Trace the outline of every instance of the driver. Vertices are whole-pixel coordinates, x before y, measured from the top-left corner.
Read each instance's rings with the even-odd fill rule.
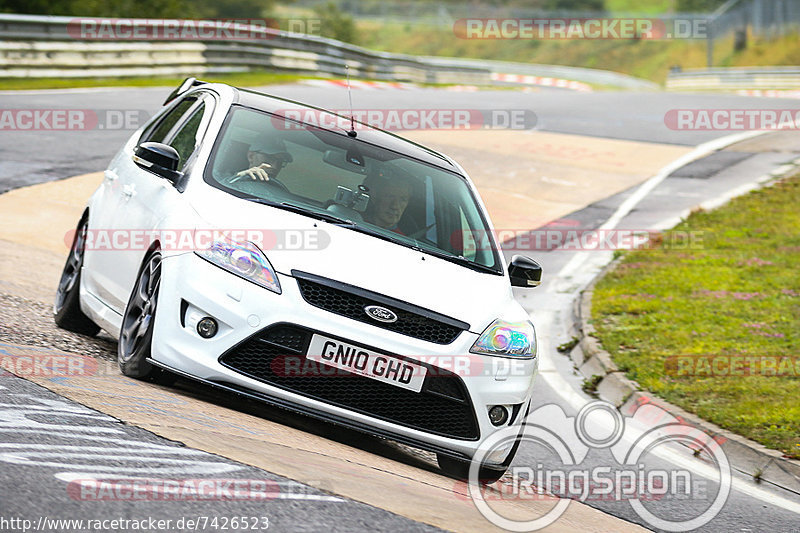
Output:
[[[281,139],[276,139],[272,137],[264,135],[256,139],[250,146],[247,153],[247,157],[250,167],[235,174],[233,178],[234,182],[245,177],[254,180],[268,181],[272,178],[276,178],[279,173],[287,164],[292,162],[293,158],[288,152],[284,143]]]

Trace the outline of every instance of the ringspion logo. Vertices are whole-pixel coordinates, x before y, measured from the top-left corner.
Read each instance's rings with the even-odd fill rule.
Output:
[[[694,530],[714,519],[726,503],[731,488],[732,476],[729,462],[719,443],[701,431],[686,424],[654,405],[647,403],[638,406],[629,418],[624,416],[607,402],[593,401],[588,403],[574,416],[568,416],[558,404],[546,404],[527,415],[524,427],[514,425],[494,433],[482,443],[471,464],[468,489],[469,496],[480,513],[494,525],[512,531],[536,531],[551,525],[563,515],[572,500],[625,502],[646,524],[661,530],[676,532]],[[538,461],[527,464],[516,460],[502,479],[488,486],[478,479],[481,463],[503,461],[517,440],[524,441]],[[668,448],[676,443],[691,448],[714,473],[699,475],[688,469],[658,461],[647,461],[662,448]],[[547,500],[555,504],[542,506],[536,516],[524,520],[516,516],[506,516],[491,504],[497,500]],[[694,504],[679,516],[674,516],[674,510],[668,506],[662,510],[644,505],[655,500],[690,501]],[[598,450],[607,450],[608,463],[599,465],[587,456]]]

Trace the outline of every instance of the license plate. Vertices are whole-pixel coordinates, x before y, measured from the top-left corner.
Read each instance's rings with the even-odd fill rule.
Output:
[[[308,350],[307,359],[329,366],[417,392],[421,390],[427,371],[426,367],[402,360],[392,356],[368,350],[361,347],[328,338],[314,333]]]

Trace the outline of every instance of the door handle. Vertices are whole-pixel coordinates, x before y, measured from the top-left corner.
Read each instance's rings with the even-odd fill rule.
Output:
[[[118,176],[116,172],[112,170],[106,170],[105,169],[104,174],[105,179],[112,182],[118,179]]]
[[[129,184],[123,188],[123,190],[122,194],[128,199],[136,195],[135,185]]]

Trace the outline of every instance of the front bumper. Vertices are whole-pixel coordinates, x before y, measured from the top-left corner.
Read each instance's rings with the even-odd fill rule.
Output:
[[[489,422],[488,407],[496,405],[508,406],[513,415],[507,425],[518,423],[530,397],[539,360],[518,360],[469,354],[469,349],[479,335],[464,330],[451,344],[441,345],[417,339],[329,312],[309,304],[304,300],[294,277],[278,274],[283,294],[276,294],[229,273],[192,254],[164,258],[152,350],[152,362],[192,378],[299,412],[455,457],[471,457],[482,440],[498,429]],[[305,331],[316,332],[419,362],[440,374],[457,374],[467,397],[467,406],[475,425],[475,434],[454,436],[448,432],[379,414],[342,400],[341,391],[337,401],[327,401],[286,379],[280,382],[231,364],[227,355],[279,324],[288,324]],[[218,333],[212,339],[203,339],[196,331],[196,322],[203,316],[213,317],[219,325]],[[408,391],[391,386],[389,398],[373,397],[373,401],[402,401]],[[354,385],[363,380],[375,381],[363,377],[347,378],[331,377]],[[428,403],[414,397],[413,411],[424,409]],[[430,402],[431,408],[448,405]],[[429,388],[429,376],[421,394]]]

